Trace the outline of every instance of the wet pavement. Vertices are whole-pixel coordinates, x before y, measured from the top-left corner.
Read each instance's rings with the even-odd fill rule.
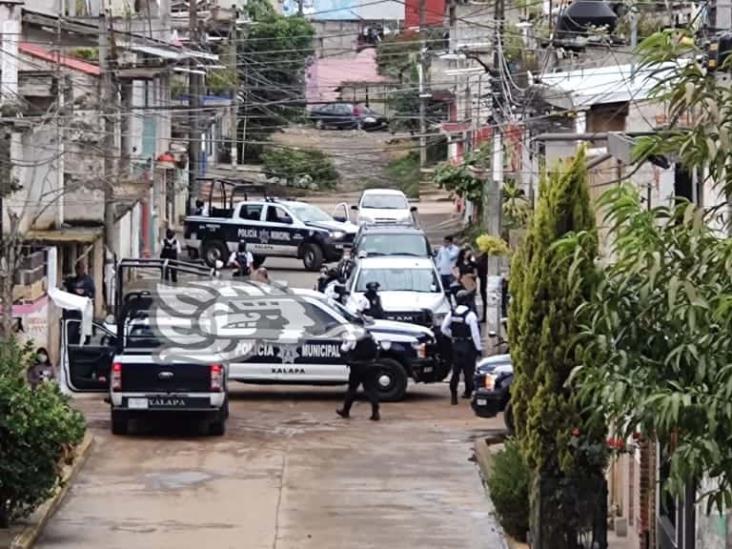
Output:
[[[356,403],[351,420],[342,420],[333,413],[343,393],[341,388],[277,388],[234,385],[231,389],[231,415],[225,437],[198,436],[195,426],[163,421],[123,437],[109,434],[109,412],[104,402],[90,396],[75,401],[86,414],[96,439],[92,453],[59,512],[49,523],[38,548],[176,548],[201,547],[263,549],[420,548],[469,549],[505,547],[475,466],[470,460],[472,441],[492,428],[500,428],[502,421],[474,418],[466,400],[456,407],[449,406],[445,383],[434,385],[413,385],[405,402],[383,405],[383,422],[370,422],[367,403]]]

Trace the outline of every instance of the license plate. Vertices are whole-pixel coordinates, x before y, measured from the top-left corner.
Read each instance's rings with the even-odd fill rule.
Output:
[[[478,406],[483,406],[487,405],[487,400],[485,399],[477,399],[476,402]]]
[[[148,398],[128,398],[128,408],[133,409],[148,409]]]
[[[433,368],[431,367],[425,367],[424,370],[425,373],[431,373],[433,370]]]

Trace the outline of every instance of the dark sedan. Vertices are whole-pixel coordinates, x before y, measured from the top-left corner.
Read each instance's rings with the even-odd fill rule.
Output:
[[[372,109],[362,105],[350,103],[331,103],[314,108],[310,113],[310,118],[318,128],[357,129],[372,130],[386,128],[388,123],[386,118]]]
[[[513,432],[513,420],[510,399],[510,387],[513,380],[513,367],[510,355],[505,354],[488,357],[480,361],[476,367],[475,376],[475,388],[472,398],[471,404],[476,416],[488,418],[495,417],[499,412],[504,412],[504,420],[509,431]]]

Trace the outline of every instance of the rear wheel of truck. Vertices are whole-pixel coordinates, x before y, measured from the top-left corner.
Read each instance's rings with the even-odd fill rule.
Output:
[[[117,435],[125,435],[128,433],[128,429],[129,421],[126,413],[119,411],[111,410],[111,430],[112,434]]]
[[[375,372],[375,386],[379,396],[379,400],[385,402],[395,402],[403,400],[406,394],[408,381],[406,370],[397,360],[389,358],[380,358],[374,366]]]
[[[321,267],[323,263],[323,251],[319,245],[311,243],[304,245],[302,257],[304,266],[308,271],[318,271]]]
[[[225,263],[227,259],[228,248],[224,242],[216,240],[209,241],[204,241],[202,248],[202,255],[205,262],[209,267],[214,268],[217,260],[219,260]]]

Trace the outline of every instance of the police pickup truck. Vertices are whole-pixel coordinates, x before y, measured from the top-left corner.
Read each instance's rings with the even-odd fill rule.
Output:
[[[165,413],[191,415],[206,421],[210,435],[223,435],[228,414],[226,375],[226,364],[208,357],[205,348],[181,357],[165,355],[167,341],[164,332],[174,330],[181,337],[194,337],[185,326],[161,323],[152,326],[148,320],[154,299],[151,291],[125,292],[123,285],[129,268],[153,269],[174,268],[181,273],[201,274],[209,271],[199,266],[164,260],[121,260],[117,270],[118,290],[117,294],[116,333],[101,324],[93,323],[90,334],[84,332],[84,320],[73,314],[65,314],[62,326],[62,367],[66,388],[73,392],[87,392],[106,393],[111,407],[111,431],[115,434],[127,434],[129,420],[152,414]]]
[[[230,208],[211,208],[207,215],[193,215],[186,217],[184,224],[185,245],[191,258],[201,257],[212,268],[218,260],[225,261],[231,251],[235,251],[240,240],[245,239],[254,257],[255,266],[261,265],[268,256],[283,257],[294,257],[302,260],[306,270],[317,271],[325,263],[340,260],[345,246],[350,246],[358,228],[350,222],[339,222],[315,206],[304,202],[267,198],[261,201],[249,200],[232,204]]]

